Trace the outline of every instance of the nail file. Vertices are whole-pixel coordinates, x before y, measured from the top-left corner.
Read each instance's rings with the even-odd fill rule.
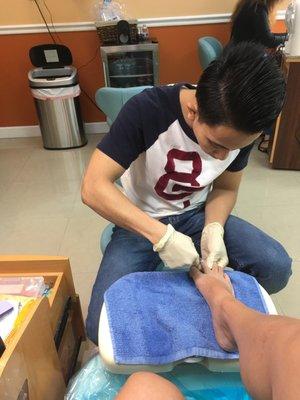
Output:
[[[8,313],[14,309],[12,308],[14,308],[12,304],[7,301],[0,301],[0,318],[4,316]]]

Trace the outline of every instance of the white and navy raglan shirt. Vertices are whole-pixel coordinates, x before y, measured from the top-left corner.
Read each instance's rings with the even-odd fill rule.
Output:
[[[134,204],[154,218],[160,218],[181,213],[204,204],[211,189],[213,181],[225,171],[238,171],[243,169],[247,164],[252,145],[239,150],[230,151],[228,157],[223,161],[215,159],[203,151],[197,141],[192,129],[187,125],[182,112],[179,96],[181,87],[195,88],[187,84],[176,84],[171,86],[163,86],[147,89],[133,97],[124,105],[117,118],[111,127],[110,131],[98,145],[97,148],[114,160],[126,170],[121,179],[122,184],[126,195]]]

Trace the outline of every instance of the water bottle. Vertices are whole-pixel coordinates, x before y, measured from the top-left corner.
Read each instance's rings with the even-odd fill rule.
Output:
[[[114,19],[114,17],[112,11],[111,4],[111,0],[103,0],[103,2],[102,6],[100,10],[100,17],[102,21],[110,21]]]

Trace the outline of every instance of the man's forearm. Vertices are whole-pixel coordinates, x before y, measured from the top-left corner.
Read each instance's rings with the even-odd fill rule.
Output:
[[[213,189],[208,196],[206,203],[205,210],[205,225],[214,222],[219,222],[223,227],[225,224],[227,219],[235,205],[237,197],[237,191],[228,190],[222,189]]]
[[[151,217],[137,207],[112,183],[105,181],[101,182],[97,182],[91,191],[83,186],[82,191],[82,198],[84,203],[90,207],[97,213],[115,224],[122,227],[140,234],[145,237],[154,244],[157,243],[166,232],[167,227],[159,221]]]

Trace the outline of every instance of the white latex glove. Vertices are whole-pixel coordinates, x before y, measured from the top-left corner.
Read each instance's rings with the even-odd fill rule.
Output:
[[[158,253],[163,262],[170,268],[176,268],[180,267],[185,266],[189,267],[193,265],[198,266],[200,262],[199,254],[198,254],[191,238],[175,230],[172,225],[168,224],[167,231],[157,244],[153,245],[153,250]]]
[[[201,240],[201,252],[202,260],[206,263],[207,267],[211,269],[214,263],[218,265],[223,268],[228,265],[228,258],[226,249],[223,238],[224,234],[224,229],[222,225],[217,222],[213,222],[205,226],[202,233]]]

